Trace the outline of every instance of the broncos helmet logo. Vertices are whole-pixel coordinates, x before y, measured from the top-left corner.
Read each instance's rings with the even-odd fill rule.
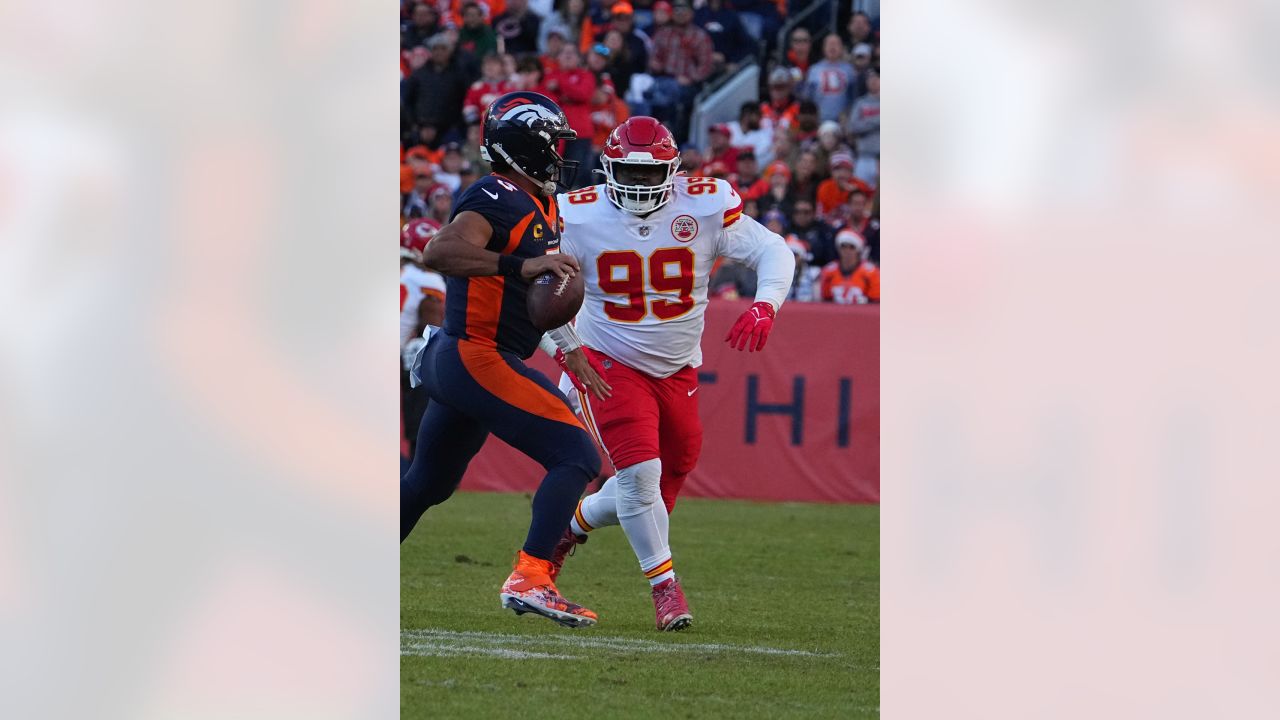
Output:
[[[514,101],[496,109],[501,121],[522,122],[532,129],[539,120],[543,120],[553,124],[559,123],[559,116],[555,113],[541,105],[524,98],[519,98]]]

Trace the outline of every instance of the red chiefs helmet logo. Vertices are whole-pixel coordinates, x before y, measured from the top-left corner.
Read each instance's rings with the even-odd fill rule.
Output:
[[[680,242],[690,242],[695,238],[698,232],[699,228],[697,221],[691,216],[687,215],[681,215],[672,220],[671,231],[672,235]]]

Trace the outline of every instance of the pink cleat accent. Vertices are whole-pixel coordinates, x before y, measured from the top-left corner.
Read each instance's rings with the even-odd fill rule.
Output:
[[[652,588],[653,599],[655,604],[657,629],[664,631],[677,631],[682,630],[690,626],[693,619],[677,577],[662,582]]]

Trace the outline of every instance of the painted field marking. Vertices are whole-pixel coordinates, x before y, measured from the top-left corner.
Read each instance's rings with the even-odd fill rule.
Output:
[[[824,657],[839,657],[839,653],[827,653],[770,647],[713,643],[667,643],[650,640],[588,634],[524,635],[469,631],[454,631],[434,629],[402,630],[401,641],[401,654],[438,656],[470,654],[515,659],[526,657],[552,657],[562,659],[575,659],[580,657],[540,652],[553,649],[594,649],[626,654],[641,652],[674,654],[691,653],[744,653],[779,656]]]
[[[484,647],[480,646],[426,643],[401,644],[401,656],[442,657],[473,656],[484,656],[515,660],[528,659],[578,659],[578,656],[517,650],[500,647]]]

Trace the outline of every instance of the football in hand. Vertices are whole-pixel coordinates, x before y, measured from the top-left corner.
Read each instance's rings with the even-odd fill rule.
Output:
[[[560,327],[570,322],[576,315],[582,304],[584,296],[584,283],[582,273],[564,279],[553,272],[546,272],[536,277],[530,284],[527,295],[527,309],[531,321],[536,328],[545,331]]]

